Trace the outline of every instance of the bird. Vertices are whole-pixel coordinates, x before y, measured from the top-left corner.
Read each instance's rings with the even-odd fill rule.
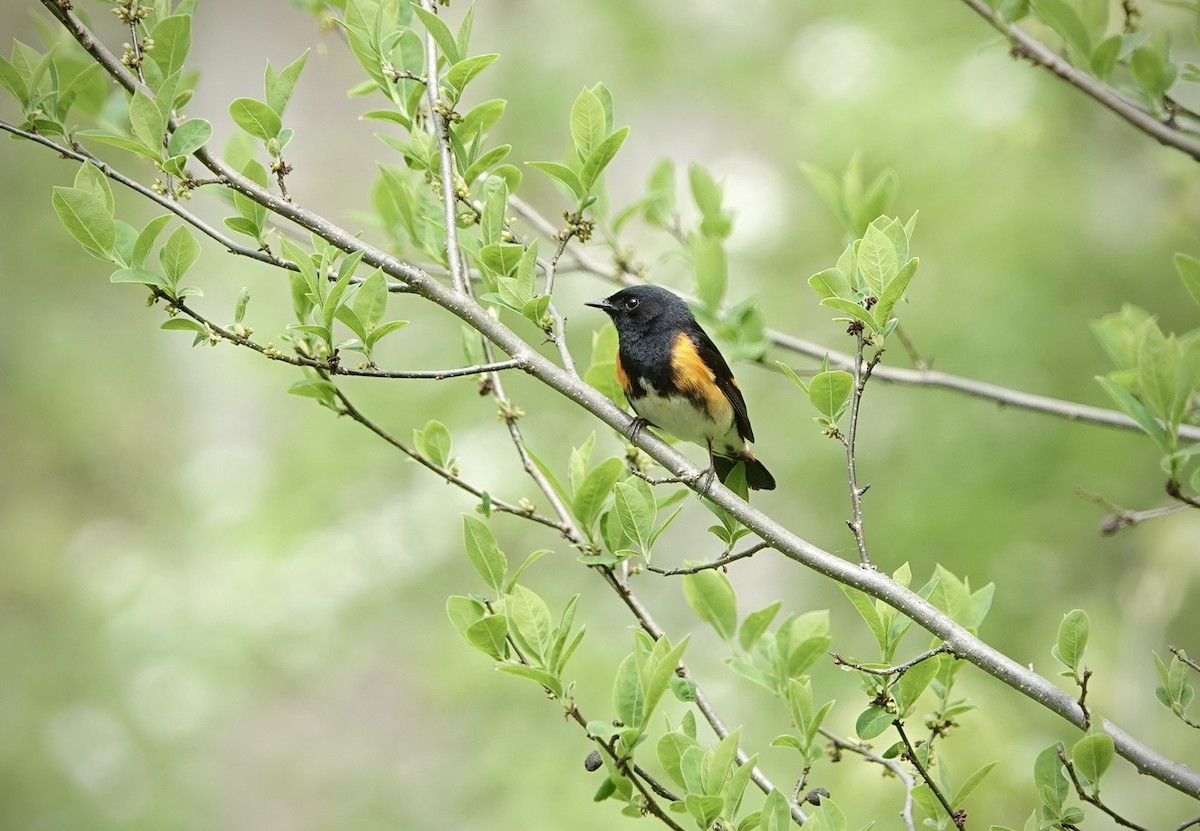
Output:
[[[667,289],[651,285],[636,285],[585,305],[606,311],[616,327],[619,344],[616,362],[616,377],[637,417],[631,431],[631,439],[648,424],[678,438],[707,448],[710,467],[700,475],[710,479],[715,473],[723,483],[738,462],[745,463],[746,483],[750,489],[771,490],[776,487],[775,479],[749,448],[754,436],[743,394],[726,360],[695,318],[685,301]]]

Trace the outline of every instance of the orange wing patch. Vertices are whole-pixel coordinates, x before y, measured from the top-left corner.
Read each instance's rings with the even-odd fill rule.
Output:
[[[631,390],[630,380],[621,360],[620,354],[618,351],[615,361],[615,373],[617,381],[628,398]]]
[[[671,361],[674,383],[684,394],[703,404],[710,417],[719,422],[726,422],[732,420],[732,406],[717,384],[713,373],[702,359],[692,339],[684,332],[680,332],[676,338],[672,350]]]

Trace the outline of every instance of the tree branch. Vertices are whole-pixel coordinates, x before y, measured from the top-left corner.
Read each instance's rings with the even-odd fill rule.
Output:
[[[1170,123],[1161,120],[1138,104],[1121,95],[1117,91],[1085,72],[1073,66],[1065,59],[1022,29],[1002,20],[985,0],[961,0],[971,9],[1011,42],[1014,56],[1025,58],[1049,71],[1078,89],[1140,130],[1164,145],[1175,148],[1196,160],[1200,160],[1200,140]]]
[[[1119,825],[1137,831],[1149,831],[1146,828],[1130,821],[1118,814],[1102,802],[1098,795],[1089,794],[1080,781],[1075,771],[1073,762],[1067,757],[1064,747],[1060,745],[1058,749],[1058,755],[1068,774],[1078,798],[1098,808]]]
[[[914,778],[897,761],[879,756],[870,750],[866,744],[852,742],[842,738],[822,726],[818,731],[833,744],[837,749],[849,751],[861,756],[868,761],[880,765],[897,777],[905,787],[905,800],[900,815],[905,826],[908,831],[916,831],[912,810],[913,806],[913,791],[917,784]]]
[[[838,582],[858,589],[911,617],[920,626],[947,643],[955,653],[1076,726],[1083,726],[1077,702],[1053,683],[990,646],[920,596],[879,572],[863,569],[804,540],[715,481],[709,484],[705,495],[774,548],[801,565]],[[595,389],[531,349],[524,340],[467,295],[439,283],[423,271],[367,243],[325,219],[266,191],[202,148],[194,155],[204,166],[229,180],[229,186],[274,212],[311,231],[345,252],[363,251],[363,261],[410,285],[416,293],[451,312],[515,359],[528,361],[528,373],[614,429],[627,433],[633,419]],[[1187,794],[1200,798],[1200,773],[1158,754],[1110,721],[1104,721],[1104,728],[1113,737],[1116,750],[1143,772]],[[74,15],[52,0],[40,0],[83,45],[126,87],[138,88],[138,82],[103,48]],[[674,474],[697,473],[692,462],[649,431],[642,431],[634,443]],[[697,704],[713,724],[702,695],[697,694]],[[627,604],[632,604],[631,595],[622,594]],[[639,618],[653,636],[645,619]],[[800,810],[793,805],[793,817]]]

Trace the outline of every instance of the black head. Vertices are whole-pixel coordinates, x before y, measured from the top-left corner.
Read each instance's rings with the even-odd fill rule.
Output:
[[[649,285],[640,285],[624,289],[602,300],[592,301],[585,304],[603,310],[611,317],[619,332],[629,330],[643,330],[651,323],[663,317],[662,323],[688,324],[694,319],[686,303],[675,294],[661,287]]]

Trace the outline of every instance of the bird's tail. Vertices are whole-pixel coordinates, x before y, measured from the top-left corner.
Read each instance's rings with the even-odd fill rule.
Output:
[[[745,469],[746,481],[748,488],[758,490],[773,490],[776,486],[775,479],[765,466],[748,450],[739,456],[726,456],[714,454],[713,461],[716,472],[721,481],[725,482],[731,472],[738,463],[744,463]]]

